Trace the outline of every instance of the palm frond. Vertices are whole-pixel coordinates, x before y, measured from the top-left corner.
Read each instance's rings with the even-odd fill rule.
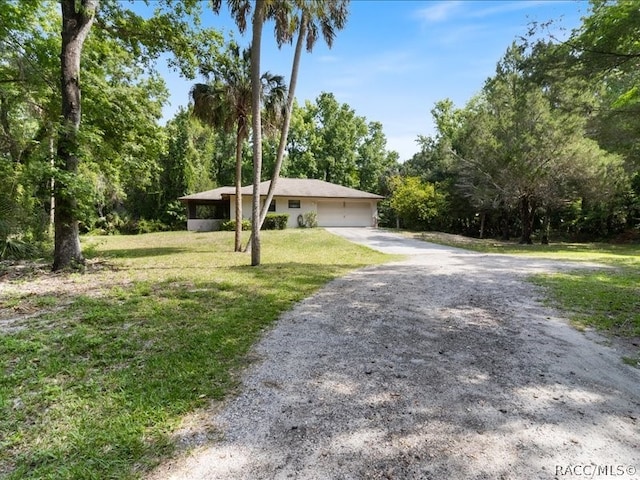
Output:
[[[232,130],[234,122],[229,113],[229,103],[228,92],[224,85],[219,84],[209,85],[200,83],[193,86],[190,93],[193,103],[191,110],[192,115],[203,123],[215,128],[220,128],[227,132]]]
[[[227,0],[228,7],[240,32],[240,33],[244,33],[246,29],[247,25],[247,19],[251,10],[252,4],[252,0]],[[217,2],[218,0],[212,0]]]
[[[323,37],[329,48],[331,48],[337,32],[345,27],[347,21],[349,0],[318,0],[308,3],[304,3],[300,6],[301,14],[301,21],[304,25],[306,32],[305,38],[307,51],[311,52],[321,32]]]
[[[15,260],[27,258],[32,255],[33,251],[34,251],[31,245],[22,239],[13,235],[11,235],[0,241],[0,260],[11,259]]]

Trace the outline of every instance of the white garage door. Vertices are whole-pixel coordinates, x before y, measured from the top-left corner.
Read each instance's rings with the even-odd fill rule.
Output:
[[[370,202],[319,202],[317,206],[318,210],[318,222],[319,226],[334,227],[344,226],[365,227],[370,227],[372,224],[372,208]]]

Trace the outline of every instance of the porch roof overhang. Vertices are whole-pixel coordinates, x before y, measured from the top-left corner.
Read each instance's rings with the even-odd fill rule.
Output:
[[[191,202],[201,204],[213,204],[229,198],[230,195],[235,194],[235,187],[225,186],[214,189],[180,197],[177,199],[185,203],[189,203]]]

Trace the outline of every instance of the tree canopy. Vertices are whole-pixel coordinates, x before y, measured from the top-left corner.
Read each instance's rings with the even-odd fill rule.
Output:
[[[107,210],[117,210],[126,203],[126,192],[132,188],[149,187],[164,145],[163,131],[159,124],[161,109],[168,96],[164,82],[157,73],[154,63],[162,52],[172,52],[172,64],[186,75],[193,75],[198,64],[217,50],[223,38],[215,31],[197,28],[198,2],[161,1],[154,17],[144,19],[118,1],[88,2],[82,5],[75,1],[59,3],[43,0],[20,2],[2,0],[0,7],[2,18],[0,30],[0,138],[2,170],[6,173],[7,188],[0,197],[0,210],[10,212],[0,221],[6,226],[0,239],[4,245],[9,238],[15,244],[31,245],[45,235],[52,178],[57,198],[58,218],[65,227],[57,236],[56,246],[73,245],[73,252],[63,256],[56,247],[56,268],[83,261],[77,240],[78,229],[91,224]],[[69,25],[80,25],[79,15],[87,20],[86,41],[80,50],[72,45],[73,51],[82,52],[82,71],[70,71],[61,84],[77,89],[64,102],[59,80],[64,72],[66,55],[61,40],[65,14]],[[67,65],[81,64],[79,58],[69,58]],[[17,196],[10,192],[17,187],[25,195]],[[78,38],[71,30],[67,38]],[[80,125],[80,104],[82,108],[82,129]],[[67,127],[60,119],[66,117]]]

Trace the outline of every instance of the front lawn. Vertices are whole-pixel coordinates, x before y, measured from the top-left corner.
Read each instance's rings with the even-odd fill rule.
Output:
[[[82,240],[90,263],[85,274],[53,274],[43,269],[8,279],[0,288],[0,478],[8,479],[136,479],[176,449],[172,434],[185,416],[228,396],[238,383],[238,372],[247,362],[247,350],[281,313],[334,278],[366,265],[380,263],[394,258],[348,242],[319,229],[305,230],[263,231],[263,266],[250,268],[248,254],[233,253],[233,232],[192,233],[178,232],[133,236],[89,237]]]

